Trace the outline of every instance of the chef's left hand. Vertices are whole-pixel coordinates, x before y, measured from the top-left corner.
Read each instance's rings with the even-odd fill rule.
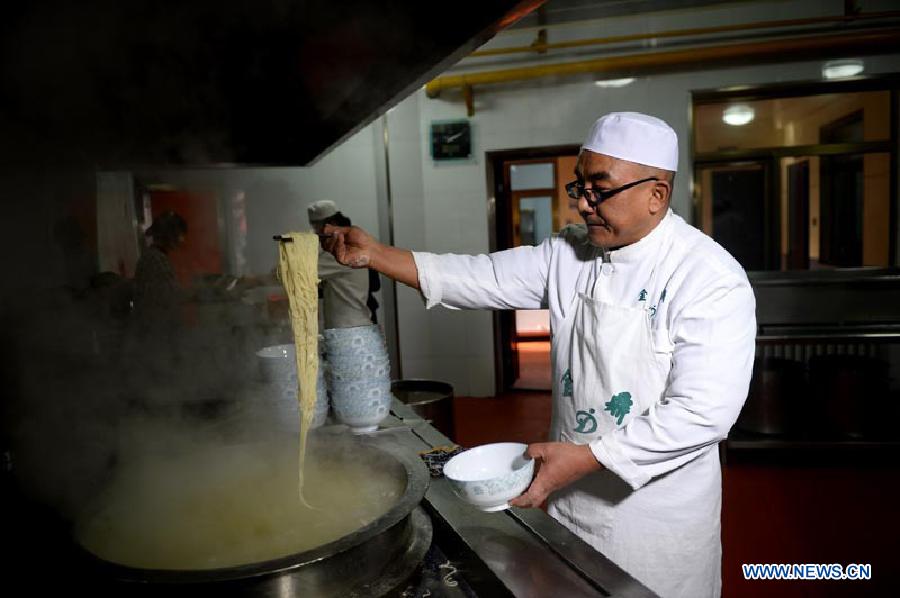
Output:
[[[588,445],[581,445],[565,442],[551,442],[530,444],[525,452],[536,461],[536,475],[526,492],[520,496],[510,501],[510,505],[525,508],[540,507],[551,493],[579,479],[589,473],[601,470],[603,466],[596,460]]]

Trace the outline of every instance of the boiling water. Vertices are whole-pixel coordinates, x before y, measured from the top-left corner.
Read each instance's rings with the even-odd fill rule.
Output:
[[[337,539],[377,519],[394,505],[404,490],[404,482],[391,475],[373,475],[372,466],[349,458],[321,457],[306,463],[305,497],[312,509],[298,501],[296,459],[229,454],[226,460],[204,455],[174,462],[148,461],[132,467],[107,490],[93,515],[85,519],[79,527],[78,539],[85,548],[105,560],[136,568],[183,570],[210,569],[259,562],[305,551]]]

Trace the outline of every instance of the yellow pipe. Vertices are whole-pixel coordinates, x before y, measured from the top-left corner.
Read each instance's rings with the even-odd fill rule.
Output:
[[[504,83],[554,76],[576,75],[589,73],[626,74],[669,68],[673,69],[690,65],[697,68],[733,63],[738,60],[764,61],[768,59],[799,60],[811,55],[820,58],[826,58],[821,52],[885,53],[900,47],[900,27],[838,36],[821,36],[727,45],[709,46],[693,49],[646,53],[548,65],[543,65],[439,77],[426,84],[426,94],[430,97],[437,97],[443,90],[471,86]]]
[[[468,57],[481,57],[525,53],[544,52],[548,50],[563,49],[612,44],[653,39],[661,39],[760,29],[811,25],[815,24],[900,17],[900,11],[885,11],[851,16],[833,16],[760,22],[700,28],[679,29],[654,33],[646,33],[583,39],[564,42],[537,44],[526,46],[481,50],[471,53]]]

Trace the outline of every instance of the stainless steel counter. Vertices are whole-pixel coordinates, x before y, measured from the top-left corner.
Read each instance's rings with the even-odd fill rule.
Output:
[[[465,579],[478,596],[552,597],[604,596],[637,598],[656,596],[650,590],[542,511],[537,509],[513,509],[497,513],[482,512],[457,499],[446,478],[433,479],[422,503],[433,520],[435,543],[460,570],[465,572]],[[392,409],[392,417],[380,434],[391,437],[395,442],[417,452],[451,444],[450,440],[418,416],[407,406],[395,400]]]

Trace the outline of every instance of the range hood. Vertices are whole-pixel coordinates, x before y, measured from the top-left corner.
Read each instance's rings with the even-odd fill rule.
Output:
[[[7,7],[0,28],[0,161],[1,165],[47,163],[108,167],[135,164],[209,165],[218,164],[305,165],[368,123],[372,119],[542,2],[538,0],[483,0],[463,3],[345,0],[264,0],[160,2],[156,0],[107,1],[34,0]]]

